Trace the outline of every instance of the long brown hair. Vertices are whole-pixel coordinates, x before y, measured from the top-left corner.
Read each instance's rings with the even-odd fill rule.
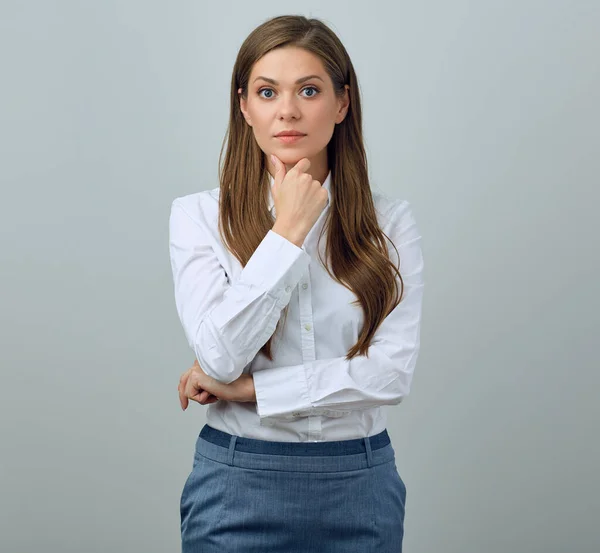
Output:
[[[399,270],[390,260],[385,238],[390,239],[379,227],[368,177],[367,158],[363,143],[361,106],[356,75],[347,51],[333,31],[318,19],[309,19],[300,15],[283,15],[267,20],[251,32],[240,48],[232,73],[229,124],[219,159],[220,164],[226,139],[227,145],[223,166],[219,166],[220,195],[219,216],[219,233],[225,245],[244,267],[269,230],[273,227],[274,220],[267,206],[269,177],[264,154],[254,138],[252,128],[246,123],[239,105],[238,89],[242,88],[242,96],[247,99],[249,78],[253,66],[261,57],[274,48],[292,46],[303,48],[321,59],[339,98],[344,92],[345,84],[349,85],[350,105],[344,121],[336,125],[327,149],[328,164],[331,172],[330,189],[331,203],[319,240],[327,228],[326,255],[332,270],[319,259],[331,277],[354,293],[359,298],[352,303],[360,303],[364,314],[364,323],[357,342],[346,354],[347,361],[358,354],[367,355],[371,339],[384,319],[402,299],[404,286]],[[272,361],[271,336],[260,350]],[[395,275],[400,278],[400,291]],[[289,305],[285,309],[286,317]]]

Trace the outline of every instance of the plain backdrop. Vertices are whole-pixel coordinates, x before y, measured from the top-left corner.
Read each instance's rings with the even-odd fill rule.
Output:
[[[231,72],[238,49],[251,30],[271,16],[294,13],[323,19],[345,43],[359,77],[372,188],[409,201],[422,234],[426,269],[421,351],[409,399],[386,410],[398,468],[407,486],[404,550],[408,553],[596,553],[600,550],[599,311],[598,290],[599,248],[600,2],[575,0],[323,2],[77,1],[2,1],[0,10],[1,292],[0,327],[0,551],[8,553],[162,553],[180,550],[179,501],[207,407],[194,403],[183,413],[178,402],[177,381],[194,359],[176,315],[168,248],[168,215],[174,197],[217,187],[218,156],[227,124]]]

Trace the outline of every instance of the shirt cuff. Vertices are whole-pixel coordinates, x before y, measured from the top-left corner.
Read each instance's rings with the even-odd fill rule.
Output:
[[[312,406],[309,396],[304,364],[263,369],[253,373],[257,409],[257,413],[261,419],[271,417],[289,419],[294,419],[300,416],[306,416],[312,412]]]
[[[289,302],[293,290],[307,270],[311,260],[310,256],[306,251],[272,230],[269,230],[241,272],[239,279],[247,284],[269,292],[273,297],[277,297],[285,303]]]

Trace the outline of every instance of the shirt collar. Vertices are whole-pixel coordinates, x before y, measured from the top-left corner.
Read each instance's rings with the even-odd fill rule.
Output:
[[[274,182],[274,177],[268,172],[269,178],[269,189],[268,208],[272,213],[274,206],[273,196],[272,195],[271,188]],[[330,188],[331,174],[331,170],[330,170],[325,180],[321,186],[327,190],[328,198],[326,205],[324,209],[328,208],[330,201]]]

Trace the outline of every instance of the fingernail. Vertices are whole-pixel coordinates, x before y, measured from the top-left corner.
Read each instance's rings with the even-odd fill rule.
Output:
[[[271,154],[271,157],[270,155],[272,163],[275,164],[275,159],[274,155]]]

